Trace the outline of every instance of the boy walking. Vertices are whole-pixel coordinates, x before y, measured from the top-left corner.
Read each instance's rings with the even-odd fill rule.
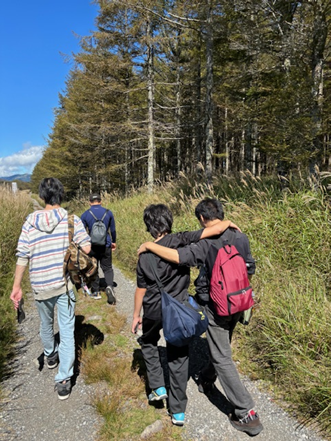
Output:
[[[114,282],[114,276],[112,264],[112,253],[116,248],[116,232],[114,214],[110,211],[102,206],[100,194],[95,193],[90,195],[90,209],[87,210],[82,214],[81,219],[86,229],[91,236],[92,250],[91,248],[90,256],[95,257],[103,271],[107,286],[106,288],[107,302],[112,305],[116,304],[116,300],[113,288]],[[101,221],[105,227],[105,238],[103,243],[93,243],[93,239],[92,230],[95,223]],[[91,297],[97,300],[101,298],[99,284],[99,275],[93,281],[91,287],[92,294]]]
[[[19,308],[19,303],[23,295],[21,287],[24,272],[29,264],[30,283],[35,297],[35,302],[40,318],[40,334],[46,358],[46,364],[50,370],[60,365],[55,378],[55,384],[59,399],[64,400],[69,397],[71,390],[71,380],[75,358],[74,328],[75,324],[75,297],[69,277],[67,277],[68,289],[67,293],[63,270],[63,260],[69,245],[68,226],[68,213],[60,206],[64,196],[64,190],[61,182],[55,178],[44,178],[39,185],[39,196],[45,203],[45,208],[29,215],[23,225],[17,248],[17,263],[13,287],[10,297],[14,304],[15,309]],[[82,248],[85,253],[90,253],[90,239],[80,219],[74,215],[74,242]],[[59,345],[54,338],[54,315],[55,305],[57,309],[57,315],[60,337]]]

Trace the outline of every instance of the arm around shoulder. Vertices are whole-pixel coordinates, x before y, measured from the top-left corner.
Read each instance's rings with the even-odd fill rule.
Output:
[[[175,249],[165,247],[157,244],[153,242],[146,242],[139,247],[138,251],[138,255],[144,252],[149,251],[157,255],[163,259],[173,263],[179,263],[179,255],[177,250]]]

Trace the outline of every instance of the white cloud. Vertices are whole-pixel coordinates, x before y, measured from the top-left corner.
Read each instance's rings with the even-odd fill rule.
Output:
[[[9,176],[16,174],[32,173],[33,169],[36,164],[41,158],[45,147],[43,146],[32,146],[28,143],[24,145],[22,150],[9,156],[3,157],[0,158],[0,176],[4,177]]]

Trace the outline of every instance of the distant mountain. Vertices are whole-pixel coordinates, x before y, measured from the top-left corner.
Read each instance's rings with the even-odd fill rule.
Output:
[[[25,182],[30,182],[31,178],[31,174],[17,174],[15,175],[3,177],[0,177],[0,180],[9,181],[15,181],[19,180]]]

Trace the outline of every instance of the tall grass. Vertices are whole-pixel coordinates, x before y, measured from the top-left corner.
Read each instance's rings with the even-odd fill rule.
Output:
[[[258,304],[251,323],[248,327],[238,327],[236,356],[243,360],[242,364],[253,376],[267,380],[272,386],[277,396],[291,404],[291,408],[300,415],[305,423],[317,423],[327,436],[331,436],[331,380],[330,357],[331,336],[330,332],[331,316],[331,237],[330,198],[318,177],[306,181],[299,177],[289,179],[285,189],[281,187],[277,179],[270,178],[263,180],[246,173],[241,175],[239,180],[222,178],[215,182],[212,188],[182,175],[181,183],[172,184],[159,189],[152,197],[140,191],[125,199],[109,197],[106,204],[114,211],[117,225],[118,237],[117,263],[130,272],[133,279],[137,258],[136,251],[140,243],[151,238],[145,231],[142,219],[143,208],[151,202],[166,202],[175,212],[174,231],[200,228],[193,214],[197,201],[206,196],[217,197],[223,201],[227,218],[236,222],[249,237],[253,254],[257,261],[257,270],[253,280]]]
[[[0,377],[3,378],[6,364],[6,359],[12,347],[15,337],[15,315],[12,303],[9,298],[13,282],[16,258],[15,253],[17,242],[22,226],[27,215],[32,209],[31,200],[26,192],[19,192],[14,194],[4,186],[0,186],[0,204],[1,208],[0,213],[0,278],[1,282],[0,287]]]

